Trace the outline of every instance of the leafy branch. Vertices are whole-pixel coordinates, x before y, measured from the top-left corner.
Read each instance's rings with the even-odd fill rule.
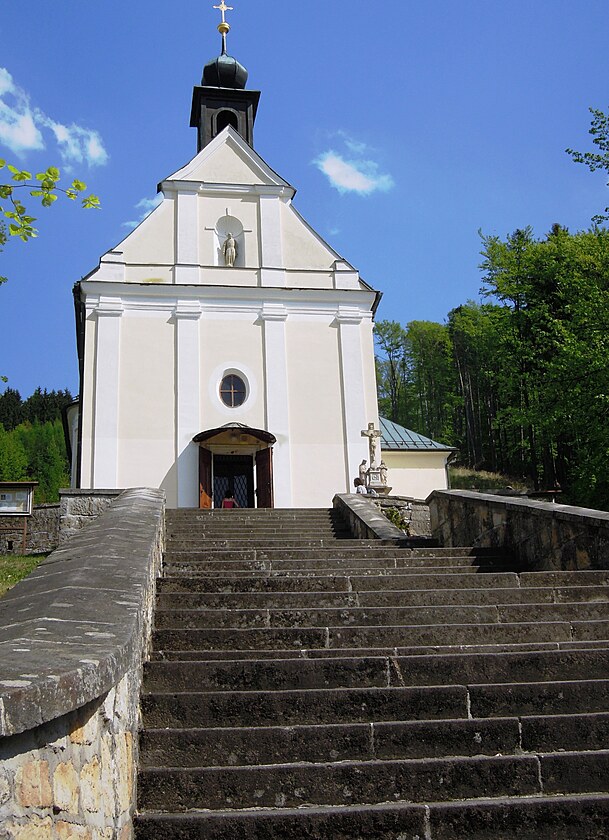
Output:
[[[576,163],[581,163],[588,167],[591,172],[601,169],[609,174],[609,115],[599,109],[589,108],[590,113],[592,114],[591,127],[589,131],[593,138],[593,142],[601,152],[579,152],[569,148],[565,150]],[[600,224],[605,221],[609,220],[609,207],[605,207],[604,214],[597,214],[592,219],[593,223]]]
[[[61,175],[59,168],[51,167],[35,175],[25,170],[21,170],[0,158],[0,170],[7,168],[11,175],[9,183],[0,183],[0,213],[8,222],[8,229],[6,223],[0,223],[0,251],[10,236],[15,236],[25,242],[38,236],[38,231],[34,224],[37,218],[30,215],[19,197],[18,190],[29,190],[29,195],[39,200],[43,207],[51,207],[62,193],[72,202],[79,198],[84,209],[96,209],[100,207],[99,198],[94,194],[82,195],[86,190],[86,184],[76,178],[67,188],[59,186]],[[0,277],[0,284],[6,281],[6,277]]]

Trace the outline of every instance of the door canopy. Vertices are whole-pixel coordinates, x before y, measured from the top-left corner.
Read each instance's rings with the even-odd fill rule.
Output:
[[[193,442],[204,445],[208,444],[221,445],[253,445],[260,446],[261,443],[267,446],[273,446],[276,442],[275,436],[266,431],[252,428],[238,423],[231,423],[221,427],[200,432],[193,438]]]

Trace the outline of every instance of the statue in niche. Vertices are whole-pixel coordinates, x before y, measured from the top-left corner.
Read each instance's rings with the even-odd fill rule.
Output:
[[[223,253],[225,266],[234,267],[237,255],[237,244],[231,232],[229,232],[223,245]]]

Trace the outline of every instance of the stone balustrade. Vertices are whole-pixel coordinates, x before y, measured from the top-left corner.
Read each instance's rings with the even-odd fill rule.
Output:
[[[523,569],[539,571],[601,569],[609,569],[609,512],[600,511],[546,502],[459,490],[433,491],[427,501],[430,507],[432,535],[444,546],[466,546],[491,547],[504,550],[512,554]]]
[[[340,512],[343,518],[348,524],[354,536],[359,539],[403,540],[405,536],[403,532],[389,521],[374,503],[372,497],[356,494],[337,494],[333,500],[333,507]]]
[[[164,495],[161,490],[126,490],[94,521],[46,559],[30,577],[20,583],[0,601],[0,836],[16,840],[55,840],[65,838],[130,840],[136,781],[138,709],[142,667],[150,635],[156,578],[160,572],[164,537]]]

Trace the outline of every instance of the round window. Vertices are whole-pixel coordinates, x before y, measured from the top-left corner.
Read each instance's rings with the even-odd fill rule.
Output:
[[[247,391],[245,383],[240,377],[234,374],[231,374],[224,377],[220,385],[220,396],[223,403],[227,406],[233,408],[241,406],[244,402],[247,395]]]

